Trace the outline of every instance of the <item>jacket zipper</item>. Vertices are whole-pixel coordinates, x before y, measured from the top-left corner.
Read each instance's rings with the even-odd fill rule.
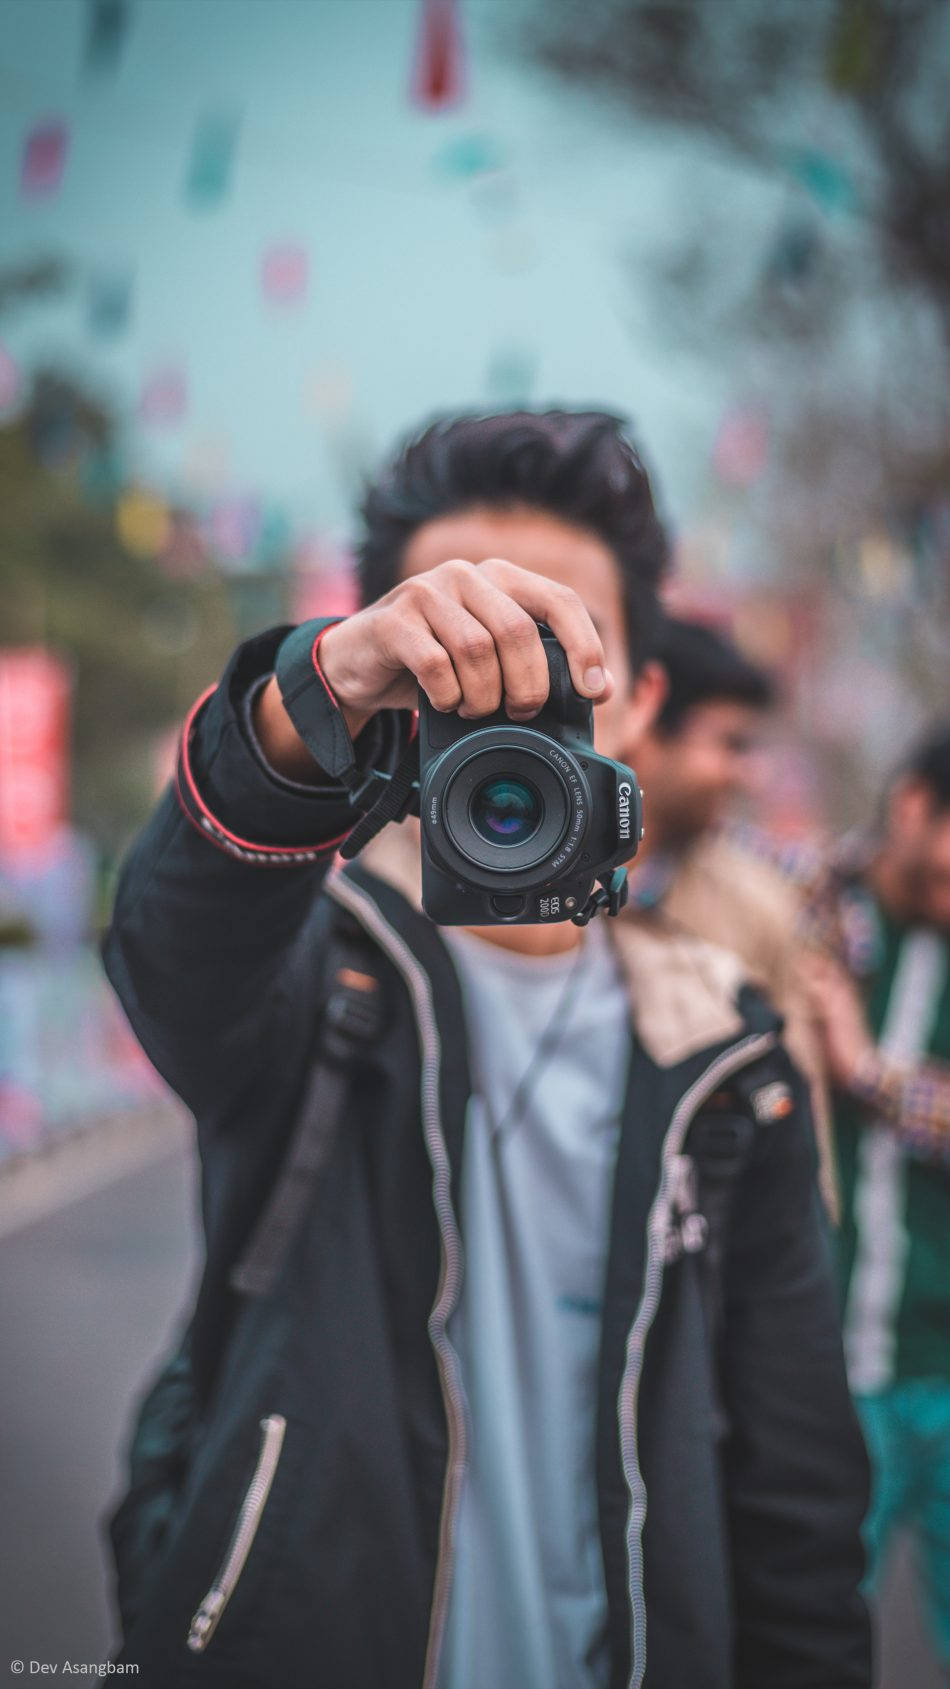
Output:
[[[422,1056],[421,1094],[423,1125],[433,1177],[433,1199],[440,1235],[440,1276],[427,1326],[437,1362],[448,1431],[448,1457],[443,1490],[438,1549],[422,1689],[435,1689],[450,1591],[456,1528],[466,1461],[465,1412],[458,1357],[447,1335],[447,1323],[457,1301],[462,1271],[461,1240],[451,1202],[451,1168],[440,1117],[439,1094],[441,1047],[430,981],[410,948],[389,925],[371,899],[340,874],[327,889],[372,934],[397,967],[409,987],[420,1036]]]
[[[776,1033],[752,1035],[722,1054],[694,1082],[675,1108],[663,1144],[660,1184],[648,1218],[647,1257],[642,1294],[627,1341],[625,1366],[619,1393],[618,1409],[622,1462],[630,1499],[627,1529],[627,1546],[632,1627],[631,1666],[628,1689],[641,1689],[646,1666],[646,1617],[643,1583],[642,1535],[648,1499],[637,1456],[638,1389],[646,1339],[659,1305],[664,1267],[664,1249],[670,1213],[670,1175],[672,1158],[680,1153],[687,1130],[697,1110],[723,1081],[777,1043]]]
[[[229,1547],[213,1583],[193,1616],[187,1640],[188,1647],[195,1652],[202,1652],[214,1633],[242,1572],[257,1531],[278,1463],[286,1429],[286,1421],[283,1415],[272,1414],[260,1421],[262,1432],[260,1450],[255,1470],[245,1495]]]

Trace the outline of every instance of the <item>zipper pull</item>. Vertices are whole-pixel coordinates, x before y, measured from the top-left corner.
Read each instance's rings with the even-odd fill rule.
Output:
[[[208,1593],[192,1619],[187,1641],[188,1647],[193,1651],[198,1652],[203,1650],[213,1633],[225,1604],[225,1593],[219,1589],[214,1589]]]

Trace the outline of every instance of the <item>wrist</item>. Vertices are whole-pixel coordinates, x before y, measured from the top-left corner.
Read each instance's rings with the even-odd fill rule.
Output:
[[[347,668],[343,654],[340,650],[340,635],[346,643],[345,621],[340,621],[326,628],[319,641],[318,655],[316,660],[321,674],[343,716],[350,737],[353,742],[371,718],[374,712],[360,707],[347,696]]]
[[[870,1106],[880,1106],[884,1100],[891,1096],[897,1076],[897,1070],[894,1063],[888,1061],[877,1047],[870,1043],[863,1047],[849,1064],[843,1081],[845,1088],[854,1099]]]
[[[259,693],[253,704],[253,726],[264,757],[273,768],[287,779],[317,783],[325,777],[305,743],[298,733],[284,706],[276,679],[273,674]]]

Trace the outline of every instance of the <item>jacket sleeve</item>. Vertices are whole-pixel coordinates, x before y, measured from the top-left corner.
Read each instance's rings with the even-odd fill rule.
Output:
[[[850,1093],[868,1112],[868,1116],[876,1123],[884,1121],[899,1139],[904,1149],[916,1158],[950,1165],[950,1063],[933,1058],[903,1061],[894,1059],[884,1050],[876,1047],[861,1063],[850,1087]]]
[[[138,1038],[155,1067],[195,1113],[212,1099],[219,1108],[257,1073],[266,1032],[307,937],[305,927],[335,852],[359,816],[341,784],[309,787],[286,780],[267,766],[249,728],[248,696],[271,671],[286,628],[276,628],[239,646],[218,685],[198,700],[183,728],[177,775],[131,849],[121,871],[111,924],[102,946],[105,969]],[[356,743],[358,761],[392,768],[405,730],[404,713],[387,711],[372,719]]]
[[[804,1083],[788,1064],[797,1107],[787,1119],[760,1128],[755,1150],[737,1192],[725,1281],[723,1388],[730,1428],[724,1452],[727,1515],[733,1562],[736,1626],[736,1689],[867,1689],[872,1676],[869,1619],[859,1587],[865,1565],[859,1530],[868,1504],[868,1460],[847,1388],[828,1237],[815,1179],[816,1157]]]

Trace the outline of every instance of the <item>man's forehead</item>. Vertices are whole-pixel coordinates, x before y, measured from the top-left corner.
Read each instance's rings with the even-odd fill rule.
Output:
[[[493,557],[503,557],[519,566],[556,577],[562,573],[592,566],[611,578],[619,571],[616,560],[606,544],[594,533],[539,510],[523,507],[504,509],[477,507],[433,518],[417,530],[406,546],[401,573],[405,576],[418,574],[456,556],[477,564]]]

